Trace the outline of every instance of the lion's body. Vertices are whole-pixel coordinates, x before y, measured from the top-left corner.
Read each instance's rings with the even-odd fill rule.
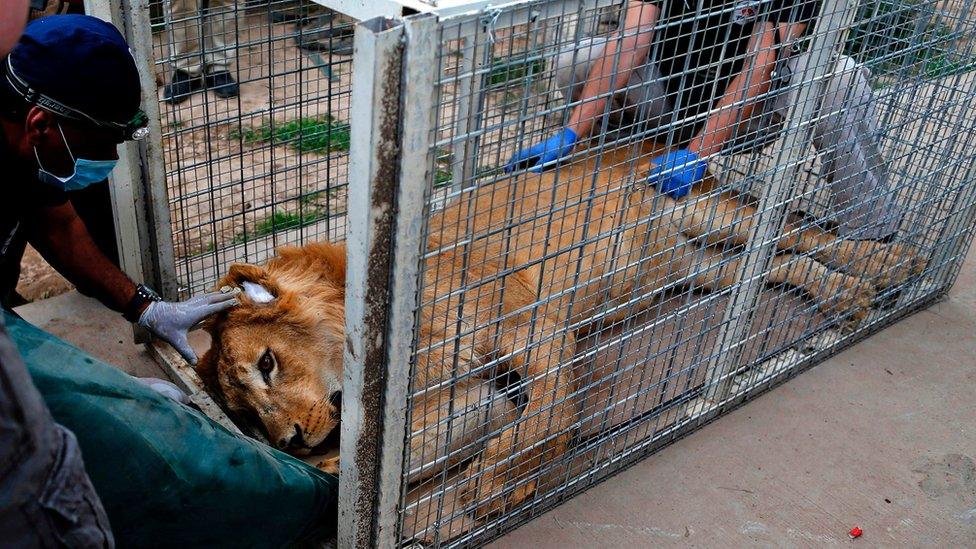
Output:
[[[715,182],[709,179],[679,203],[631,178],[646,172],[657,147],[623,147],[544,173],[500,178],[451,203],[430,217],[419,318],[412,421],[411,462],[416,481],[463,459],[476,458],[468,465],[469,487],[482,512],[500,511],[529,497],[535,488],[532,472],[564,451],[578,420],[571,370],[576,333],[597,318],[610,322],[644,309],[664,287],[680,283],[707,289],[732,285],[738,264],[715,249],[692,244],[688,236],[729,246],[745,243],[755,211],[729,194],[708,192]],[[329,393],[315,387],[333,384],[341,370],[342,329],[344,250],[340,245],[317,244],[284,251],[264,268],[236,265],[220,284],[238,284],[247,279],[267,286],[279,298],[272,305],[247,304],[217,320],[212,328],[216,344],[202,363],[211,387],[223,393],[232,408],[255,409],[274,439],[286,440],[293,423],[315,442],[326,435],[301,424]],[[826,312],[863,318],[877,284],[897,283],[920,268],[908,250],[898,245],[850,243],[817,229],[789,227],[777,246],[782,250],[806,253],[833,265],[865,275],[866,279],[832,270],[812,257],[787,253],[776,255],[767,280],[803,288]],[[278,344],[302,345],[301,337],[318,338],[305,346],[333,345],[328,359],[306,360],[299,368],[306,385],[293,391],[310,395],[273,428],[267,424],[281,405],[237,388],[263,348]],[[507,371],[518,375],[526,403],[518,412],[494,381]],[[221,346],[252,348],[250,352],[229,353],[235,360],[218,360]],[[305,325],[284,337],[274,323]],[[449,410],[465,412],[443,429]],[[246,341],[227,342],[227,335],[234,330]],[[260,330],[277,330],[270,336],[258,334]],[[252,310],[269,309],[263,318]],[[280,370],[296,368],[285,361]]]

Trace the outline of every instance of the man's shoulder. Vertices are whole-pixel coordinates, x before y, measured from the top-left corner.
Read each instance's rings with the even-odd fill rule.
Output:
[[[36,167],[30,166],[23,166],[19,161],[9,161],[5,158],[0,162],[3,172],[0,176],[1,183],[3,190],[0,200],[0,209],[12,213],[23,212],[35,209],[61,205],[68,201],[68,196],[64,191],[42,182],[36,177]]]

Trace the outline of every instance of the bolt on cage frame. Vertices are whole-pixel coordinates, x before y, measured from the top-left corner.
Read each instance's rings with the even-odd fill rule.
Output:
[[[406,2],[378,2],[358,12],[349,96],[348,184],[341,227],[322,234],[331,239],[346,239],[348,257],[340,478],[340,546],[480,545],[885,326],[937,301],[953,286],[976,225],[976,155],[964,145],[975,137],[972,1],[823,0],[778,138],[763,152],[738,162],[713,155],[709,167],[727,180],[764,180],[752,202],[743,242],[722,250],[726,258],[711,266],[734,274],[733,284],[704,293],[677,290],[688,276],[668,286],[646,319],[624,303],[624,321],[608,321],[606,333],[577,338],[576,359],[558,362],[560,368],[601,359],[603,366],[575,376],[582,408],[571,429],[579,434],[562,456],[508,480],[504,494],[532,482],[537,489],[525,499],[489,516],[479,509],[496,494],[472,501],[457,498],[465,483],[451,449],[432,455],[412,451],[411,443],[446,434],[466,419],[453,403],[473,376],[457,367],[468,338],[482,327],[463,325],[464,292],[504,292],[507,274],[499,274],[491,283],[467,278],[467,272],[432,272],[431,262],[447,252],[463,257],[461,271],[481,266],[471,250],[498,234],[514,235],[522,222],[514,218],[515,200],[508,200],[500,230],[475,227],[471,205],[450,234],[442,213],[495,189],[517,193],[509,182],[524,176],[503,174],[497,162],[515,151],[519,143],[543,138],[566,121],[568,107],[552,103],[552,82],[547,82],[560,47],[573,46],[607,18],[619,22],[618,0],[523,0],[495,8],[486,3],[416,2],[415,11],[433,11],[403,18],[397,12]],[[925,271],[892,291],[882,291],[884,303],[850,332],[786,291],[771,298],[765,278],[776,269],[778,238],[797,223],[790,215],[798,209],[796,196],[814,210],[824,190],[824,168],[811,152],[823,89],[844,49],[881,74],[878,89],[884,153],[899,189],[893,193],[909,207],[900,234],[927,259]],[[179,283],[165,159],[161,138],[125,146],[112,190],[126,272],[156,283],[169,298],[188,293]],[[98,3],[96,13],[123,24],[142,69],[154,67],[149,4]],[[456,358],[441,387],[449,393],[447,405],[430,411],[415,406],[432,392],[417,384],[417,364],[436,347]],[[431,309],[445,300],[457,306],[458,325],[439,339],[421,336]],[[585,152],[572,153],[574,161],[636,144],[642,135],[611,135],[606,124]],[[557,335],[529,336],[518,351],[485,357],[479,368],[499,368],[504,360],[530,354]],[[143,74],[153,137],[164,135],[151,73]],[[582,219],[584,239],[578,255],[599,236],[620,240],[623,229],[596,229],[599,219]],[[526,393],[534,380],[530,374],[508,379],[506,393]],[[525,308],[533,318],[557,299],[538,295]],[[604,169],[628,171],[629,185],[642,174],[635,163],[607,164]],[[653,220],[684,215],[652,200]],[[217,260],[210,278],[230,259],[259,261],[272,251]],[[275,244],[308,241],[305,236],[271,234]],[[431,235],[453,234],[454,241],[428,248]],[[498,327],[517,312],[496,314],[486,322]],[[189,388],[200,389],[191,371],[178,368]],[[610,275],[633,267],[608,258]],[[591,211],[595,195],[575,197],[579,206]],[[578,266],[570,295],[584,287]],[[827,258],[837,243],[809,252]],[[499,430],[475,438],[483,449]],[[324,2],[340,11],[357,2]],[[448,282],[444,295],[437,294],[435,283]],[[566,319],[562,334],[579,328]],[[568,205],[550,206],[541,219]],[[702,201],[719,196],[720,191],[702,193]],[[540,269],[561,250],[538,261]]]

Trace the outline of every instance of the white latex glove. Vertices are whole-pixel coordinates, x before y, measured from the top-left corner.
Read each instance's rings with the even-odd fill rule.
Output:
[[[171,382],[162,379],[147,377],[148,378],[134,377],[135,380],[157,392],[161,395],[183,404],[190,404],[190,398],[180,388]]]
[[[216,292],[194,297],[184,302],[168,302],[162,301],[152,302],[139,317],[138,324],[169,344],[188,362],[195,365],[198,360],[187,341],[187,334],[193,326],[212,315],[240,304],[236,298],[237,292]]]

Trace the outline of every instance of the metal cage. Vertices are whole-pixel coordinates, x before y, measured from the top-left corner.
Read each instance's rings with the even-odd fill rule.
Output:
[[[735,68],[721,86],[723,58],[669,58],[668,46],[654,41],[644,54],[659,72],[640,66],[602,95],[580,93],[599,60],[593,45],[617,46],[606,59],[606,77],[616,77],[635,35],[619,2],[536,1],[456,15],[373,21],[359,28],[354,103],[353,172],[363,180],[350,191],[346,374],[343,399],[341,541],[357,544],[451,546],[482,544],[811,365],[946,294],[971,240],[976,206],[973,154],[965,145],[973,138],[976,83],[972,6],[970,1],[830,0],[816,3],[807,30],[787,40],[749,40],[747,50],[720,55],[740,59],[740,67],[766,59],[768,73]],[[686,197],[670,198],[660,178],[647,182],[663,155],[724,128],[735,125],[704,157],[709,173]],[[593,115],[590,134],[539,174],[507,162],[516,152],[556,134],[580,111]],[[763,3],[714,2],[681,19],[665,9],[649,27],[657,33],[710,25],[721,10],[762,9]],[[668,62],[678,81],[662,84]],[[397,104],[381,100],[394,89],[401,97]],[[703,69],[707,78],[681,76]]]
[[[123,260],[128,273],[156,281],[171,298],[210,288],[231,261],[262,262],[280,245],[343,239],[347,248],[339,540],[341,546],[454,546],[483,544],[854,342],[937,300],[951,288],[971,241],[976,217],[976,154],[967,146],[976,131],[976,38],[972,0],[762,0],[686,3],[591,0],[521,0],[494,7],[487,2],[439,1],[322,2],[357,19],[354,56],[303,52],[295,41],[346,36],[353,21],[336,19],[306,0],[232,3],[177,17],[155,5],[105,4],[104,15],[122,22],[143,66],[146,90],[192,60],[207,66],[214,49],[237,58],[231,73],[251,94],[225,100],[206,90],[174,106],[152,91],[146,101],[159,139],[125,149],[113,189]],[[699,32],[729,33],[725,19],[759,30],[735,40],[736,48],[696,49]],[[550,156],[538,167],[508,159],[547,139]],[[173,47],[181,33],[224,33],[191,52]],[[701,169],[704,174],[688,193],[678,176]],[[572,145],[559,132],[569,126],[588,128]],[[692,146],[699,157],[666,155]],[[274,23],[283,10],[299,22]]]

